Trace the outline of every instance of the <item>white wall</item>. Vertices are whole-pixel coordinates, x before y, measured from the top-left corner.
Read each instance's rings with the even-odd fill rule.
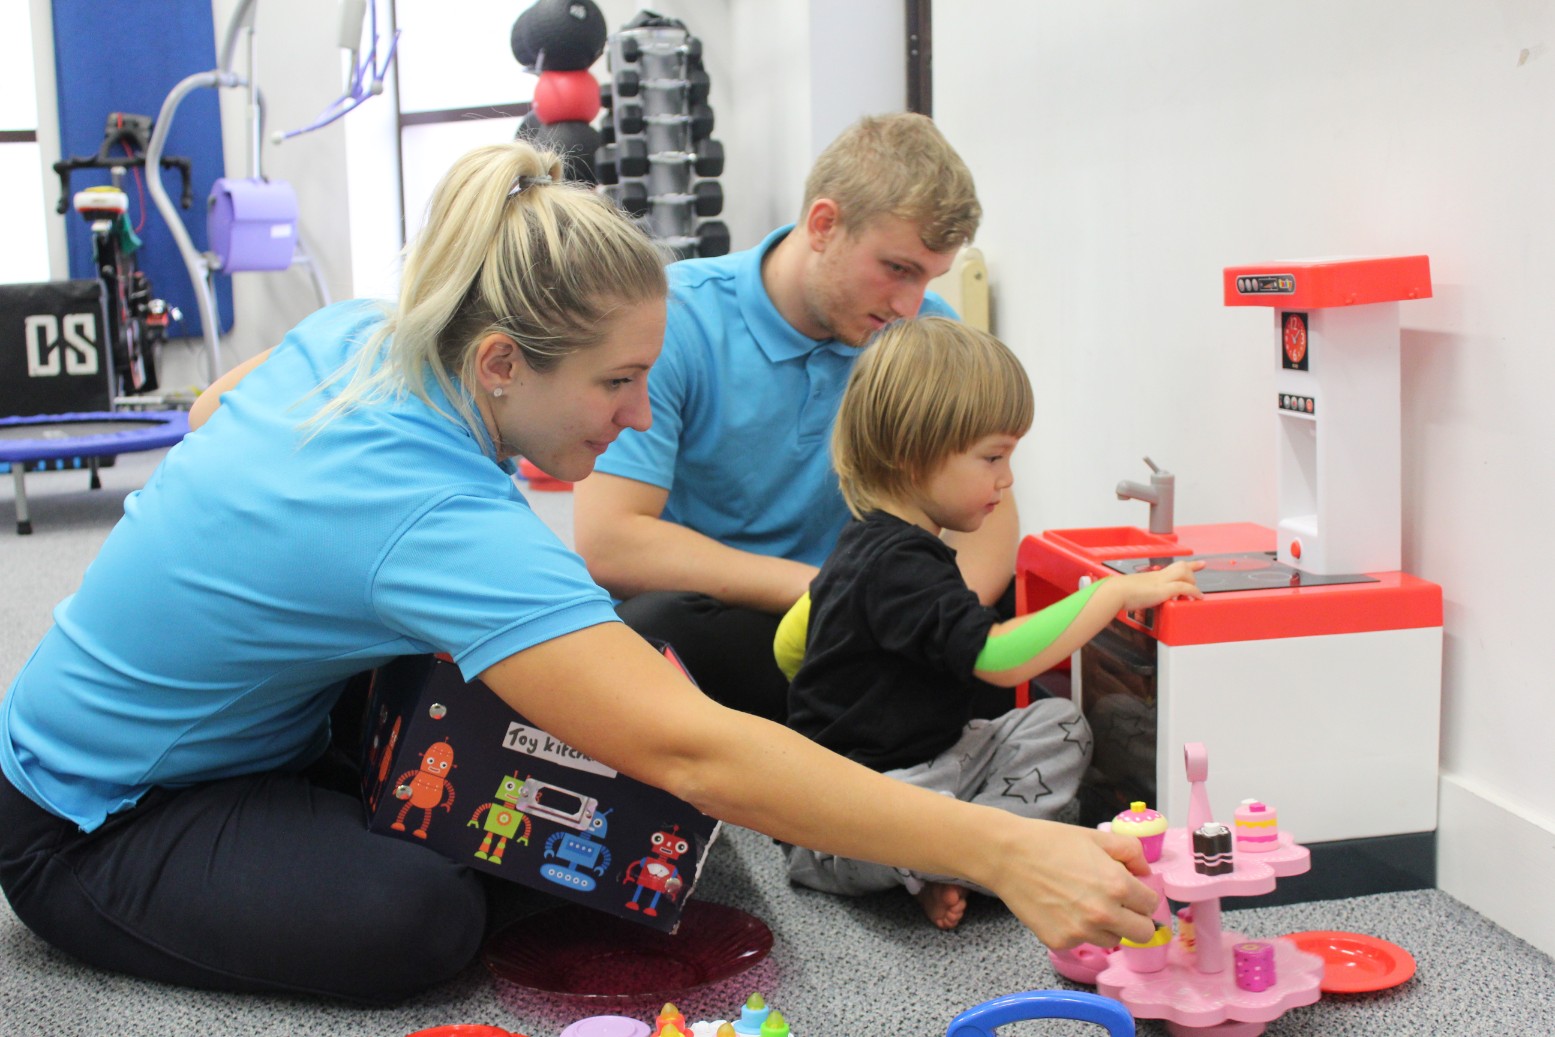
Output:
[[[1555,159],[1555,6],[1528,1],[1482,5],[1440,0],[1315,0],[1296,6],[1129,0],[1099,8],[1082,0],[966,0],[938,7],[934,27],[935,117],[976,173],[987,216],[978,240],[990,267],[997,330],[1024,358],[1040,391],[1037,423],[1017,459],[1017,494],[1027,529],[1143,523],[1144,505],[1114,499],[1116,480],[1144,476],[1144,453],[1176,472],[1179,523],[1275,519],[1273,380],[1267,309],[1223,307],[1219,272],[1227,265],[1326,255],[1427,253],[1431,258],[1435,298],[1402,304],[1404,568],[1445,588],[1445,625],[1440,886],[1546,950],[1555,952],[1555,917],[1544,888],[1555,867],[1555,696],[1550,696],[1542,546],[1555,505],[1555,455],[1546,400],[1555,372],[1546,312],[1555,263],[1551,174]]]

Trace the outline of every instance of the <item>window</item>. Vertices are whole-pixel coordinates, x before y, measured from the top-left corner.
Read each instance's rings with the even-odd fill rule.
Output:
[[[41,153],[37,138],[38,112],[30,5],[26,3],[0,4],[0,226],[6,227],[5,246],[0,252],[0,283],[38,282],[51,279],[47,240],[48,220],[61,218],[53,210],[53,199],[46,196]]]
[[[395,7],[396,26],[402,31],[397,58],[402,186],[407,239],[418,231],[435,183],[459,155],[482,144],[511,140],[529,105],[537,77],[523,70],[511,53],[510,28],[524,6],[490,0],[460,0],[457,17],[450,17],[448,0],[397,0]]]

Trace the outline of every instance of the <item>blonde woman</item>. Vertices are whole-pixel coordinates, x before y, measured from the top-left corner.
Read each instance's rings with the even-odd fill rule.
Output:
[[[1040,936],[1059,946],[1149,936],[1154,895],[1127,872],[1144,868],[1135,840],[1008,826],[1004,816],[893,783],[771,723],[715,705],[614,615],[609,597],[529,509],[510,477],[519,454],[558,479],[581,480],[620,431],[650,425],[646,380],[663,338],[665,283],[656,248],[611,206],[587,190],[560,182],[558,158],[514,142],[465,155],[438,185],[425,230],[408,251],[398,304],[344,303],[310,316],[267,355],[229,375],[202,397],[192,431],[138,494],[0,705],[0,882],[17,915],[41,937],[90,964],[168,982],[231,991],[303,992],[379,1004],[401,999],[458,974],[478,953],[488,905],[477,875],[422,846],[369,834],[359,797],[331,776],[329,715],[349,677],[400,655],[442,652],[541,727],[590,755],[722,818],[801,845],[964,877],[1000,892]]]

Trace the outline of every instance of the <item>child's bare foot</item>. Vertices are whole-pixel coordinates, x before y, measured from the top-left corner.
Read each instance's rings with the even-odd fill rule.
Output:
[[[957,926],[963,918],[967,902],[967,892],[964,888],[950,884],[929,882],[925,884],[914,896],[931,922],[941,930],[948,930]]]

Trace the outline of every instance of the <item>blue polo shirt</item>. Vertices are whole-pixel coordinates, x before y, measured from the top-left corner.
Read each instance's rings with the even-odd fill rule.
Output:
[[[358,407],[307,438],[297,425],[332,395],[336,386],[313,390],[344,364],[383,318],[376,304],[353,302],[329,307],[304,321],[232,391],[207,423],[174,447],[126,508],[76,592],[55,609],[53,624],[0,703],[0,770],[35,803],[90,830],[158,784],[175,786],[307,764],[327,745],[329,712],[345,678],[405,654],[448,652],[469,679],[516,651],[585,627],[616,620],[608,596],[590,580],[583,564],[533,513],[513,483],[511,465],[493,461],[484,431],[471,432],[433,383],[430,404],[409,393]]]
[[[668,267],[670,296],[664,348],[648,379],[653,422],[648,432],[624,431],[596,464],[596,470],[657,486],[669,491],[662,517],[741,550],[820,565],[849,517],[828,455],[830,434],[851,367],[861,350],[833,339],[817,341],[801,334],[782,317],[766,293],[761,276],[762,257],[793,228],[778,228],[755,248],[721,257],[680,261]],[[933,293],[926,295],[919,313],[955,317],[954,311]]]

